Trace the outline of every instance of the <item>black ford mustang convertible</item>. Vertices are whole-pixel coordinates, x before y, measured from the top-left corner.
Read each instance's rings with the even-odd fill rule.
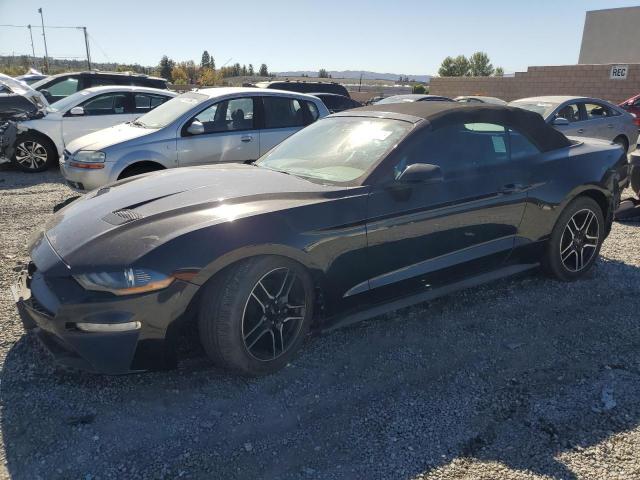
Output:
[[[253,164],[229,164],[177,169],[130,178],[91,192],[56,213],[29,246],[32,260],[13,289],[26,330],[34,329],[47,347],[65,364],[103,373],[120,373],[171,366],[175,339],[182,327],[197,329],[206,353],[221,367],[249,376],[274,372],[289,362],[310,330],[324,330],[539,266],[559,280],[575,280],[591,268],[611,227],[612,215],[618,201],[617,180],[627,161],[623,151],[616,145],[583,139],[572,141],[546,124],[538,114],[508,107],[430,102],[365,107],[326,117],[289,138]]]

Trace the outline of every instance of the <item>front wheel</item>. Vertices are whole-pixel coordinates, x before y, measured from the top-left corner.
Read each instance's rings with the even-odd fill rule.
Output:
[[[13,160],[18,169],[24,172],[31,173],[41,172],[46,170],[55,163],[58,157],[57,151],[55,145],[48,139],[40,135],[35,135],[31,133],[27,133],[23,135],[20,135],[16,141],[16,146]]]
[[[284,367],[293,357],[301,345],[309,329],[313,313],[314,291],[310,276],[300,264],[285,258],[273,256],[263,256],[245,260],[230,267],[204,287],[198,322],[201,341],[208,356],[218,365],[226,369],[248,376],[258,376],[272,373]]]
[[[572,281],[584,275],[592,266],[599,254],[601,246],[605,236],[605,224],[603,212],[596,201],[588,197],[579,197],[570,203],[560,215],[552,232],[543,261],[543,268],[551,276],[563,281]]]

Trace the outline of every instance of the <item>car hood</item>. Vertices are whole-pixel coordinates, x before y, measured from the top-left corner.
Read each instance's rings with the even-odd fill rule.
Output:
[[[94,132],[78,138],[67,145],[67,149],[72,155],[80,150],[87,150],[96,151],[103,150],[108,147],[157,132],[159,130],[133,126],[129,123],[123,123]]]
[[[36,118],[44,114],[49,104],[43,95],[26,84],[4,74],[0,74],[0,117],[20,119],[31,118]]]
[[[40,243],[44,234],[52,247],[70,269],[80,269],[128,265],[153,249],[171,239],[193,230],[258,214],[320,201],[345,194],[349,188],[316,184],[301,178],[251,165],[229,164],[175,169],[129,178],[91,192],[56,213],[33,240],[32,246]]]

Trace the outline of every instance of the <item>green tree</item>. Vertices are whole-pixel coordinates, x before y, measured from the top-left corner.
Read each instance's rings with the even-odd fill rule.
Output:
[[[248,69],[248,75],[250,76],[254,76],[255,72],[254,73],[254,68],[252,64],[249,64]]]
[[[494,72],[494,76],[499,77],[505,76],[504,75],[504,69],[501,67],[496,67],[496,68]]]
[[[321,78],[330,78],[330,76],[326,69],[322,68],[318,70],[318,77]]]
[[[475,52],[468,60],[470,74],[475,77],[482,76],[490,76],[494,73],[494,69],[491,63],[488,55],[484,52]]]
[[[188,77],[187,73],[183,67],[179,65],[172,67],[171,76],[172,80],[173,78],[173,83],[177,85],[184,85],[188,83]]]
[[[203,68],[211,68],[211,58],[207,50],[204,50],[203,54],[202,52],[201,62],[200,66]]]
[[[173,80],[172,79],[171,73],[174,66],[175,66],[175,62],[165,55],[161,58],[158,69],[159,71],[159,75],[169,81]]]
[[[415,94],[424,94],[426,93],[426,89],[424,85],[418,84],[417,84],[413,86],[412,93]]]
[[[440,67],[438,72],[439,76],[444,77],[451,77],[458,76],[454,59],[450,56],[447,56],[443,61]]]
[[[242,75],[243,76],[247,76],[248,72],[246,65],[243,64],[242,67],[241,71]]]
[[[464,76],[470,76],[470,63],[468,59],[463,55],[458,55],[454,60],[454,70],[456,74],[454,75],[459,77]]]
[[[266,64],[262,63],[259,70],[259,76],[266,77],[270,76],[269,75],[268,69]]]

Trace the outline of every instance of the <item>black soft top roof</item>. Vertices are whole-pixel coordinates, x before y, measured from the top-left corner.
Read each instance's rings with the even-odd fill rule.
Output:
[[[371,115],[384,117],[386,113],[398,115],[407,115],[427,120],[434,130],[453,124],[476,123],[493,123],[513,128],[526,136],[532,141],[543,151],[549,151],[570,146],[571,142],[560,132],[545,122],[539,114],[526,110],[514,107],[485,104],[472,105],[448,102],[430,101],[432,102],[419,102],[373,105],[363,107],[343,112],[340,116],[349,116],[349,114],[367,115],[368,111]]]

